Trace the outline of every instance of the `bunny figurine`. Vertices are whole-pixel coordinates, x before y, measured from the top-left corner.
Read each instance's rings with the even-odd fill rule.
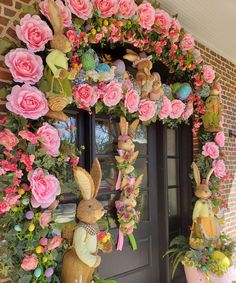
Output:
[[[101,203],[95,199],[100,185],[102,175],[99,161],[96,159],[92,167],[90,174],[87,171],[80,167],[75,167],[73,170],[76,183],[79,187],[83,198],[77,208],[77,212],[76,216],[79,220],[78,227],[74,230],[73,242],[72,246],[66,252],[63,259],[62,270],[62,283],[89,283],[92,281],[94,269],[100,265],[101,257],[97,255],[98,246],[97,237],[99,230],[98,226],[96,222],[103,217],[105,211]]]

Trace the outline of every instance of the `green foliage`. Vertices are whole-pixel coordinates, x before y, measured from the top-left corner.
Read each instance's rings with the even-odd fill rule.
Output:
[[[0,37],[0,55],[5,55],[9,50],[14,48],[15,46],[16,48],[16,44],[6,37],[2,37],[1,39]]]

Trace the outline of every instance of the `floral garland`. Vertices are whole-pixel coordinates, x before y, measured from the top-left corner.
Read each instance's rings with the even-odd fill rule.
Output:
[[[52,216],[67,182],[65,174],[67,166],[77,166],[78,160],[75,145],[60,140],[60,134],[54,124],[55,120],[64,121],[68,119],[63,110],[67,105],[74,104],[79,108],[89,111],[103,112],[118,116],[126,116],[128,120],[139,119],[146,125],[158,119],[172,127],[193,118],[193,131],[199,131],[203,147],[202,154],[198,155],[197,162],[203,176],[211,165],[216,166],[210,187],[214,193],[213,201],[215,206],[226,207],[220,196],[219,185],[223,178],[227,177],[221,149],[224,143],[224,133],[205,133],[203,127],[205,111],[205,101],[209,95],[216,74],[210,65],[205,65],[198,50],[194,46],[194,39],[182,29],[177,19],[168,15],[164,10],[145,1],[138,4],[133,0],[84,0],[79,2],[71,0],[60,1],[44,0],[39,3],[40,11],[52,25],[54,34],[46,21],[36,15],[26,14],[16,27],[17,36],[26,47],[20,45],[6,54],[5,62],[11,73],[16,85],[1,90],[1,99],[6,101],[6,107],[10,112],[0,120],[0,167],[2,198],[0,204],[1,224],[4,228],[2,245],[6,252],[1,265],[6,275],[9,267],[14,282],[59,282],[59,274],[56,268],[61,259],[57,251],[62,242],[61,236],[54,233]],[[105,53],[99,57],[96,53],[95,45],[114,47],[117,43],[120,46],[128,44],[140,50],[140,54],[128,51],[124,58],[133,63],[133,68],[137,68],[136,80],[129,74],[123,60],[114,62]],[[152,63],[160,59],[170,70],[178,75],[179,81],[171,85],[161,84],[159,73],[151,73]],[[124,186],[120,202],[129,197],[130,186]],[[128,224],[131,232],[135,226],[137,221]],[[139,66],[144,62],[146,71]],[[15,266],[21,266],[19,273]],[[121,162],[117,168],[123,169]],[[122,227],[122,217],[118,216]],[[53,50],[46,44],[50,43]],[[123,234],[128,232],[121,229]]]

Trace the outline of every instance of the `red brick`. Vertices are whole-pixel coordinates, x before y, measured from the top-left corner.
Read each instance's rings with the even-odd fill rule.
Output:
[[[0,16],[0,25],[6,26],[9,22],[9,19],[5,18],[7,17]]]

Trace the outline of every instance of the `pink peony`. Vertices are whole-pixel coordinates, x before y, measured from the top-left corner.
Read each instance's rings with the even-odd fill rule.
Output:
[[[185,109],[185,105],[181,100],[175,99],[171,102],[172,106],[172,110],[170,114],[170,118],[174,119],[178,119],[183,113]]]
[[[10,206],[7,201],[3,200],[4,201],[0,202],[0,215],[5,213],[9,211],[10,210]]]
[[[20,25],[16,25],[16,33],[19,39],[25,43],[26,43],[28,49],[34,52],[42,51],[45,50],[45,44],[50,40],[52,40],[53,36],[51,29],[49,27],[46,22],[41,20],[39,16],[35,15],[31,16],[32,15],[26,14],[20,21]]]
[[[5,129],[0,132],[0,144],[4,146],[7,150],[12,150],[19,142],[18,138],[8,129]]]
[[[32,144],[36,144],[38,141],[39,136],[38,135],[31,132],[27,130],[22,130],[20,131],[19,131],[18,135],[23,139],[27,140],[28,141]]]
[[[52,219],[52,212],[49,210],[45,210],[41,215],[39,218],[39,223],[40,225],[43,229],[48,226],[49,222],[50,223]]]
[[[188,103],[182,115],[182,117],[185,121],[186,120],[193,114],[193,102],[188,102]]]
[[[63,21],[64,26],[67,27],[71,26],[72,22],[72,18],[70,9],[66,6],[65,6],[61,0],[56,0],[55,2],[59,8]],[[48,0],[45,0],[41,2],[40,1],[39,5],[41,13],[45,16],[50,20],[48,13]]]
[[[139,119],[142,121],[147,121],[151,119],[155,116],[156,112],[156,107],[155,102],[147,100],[141,100],[141,102],[139,104],[138,109],[139,115]]]
[[[8,103],[7,101],[6,105],[6,108],[10,111],[25,118],[36,120],[41,117],[45,115],[49,111],[47,99],[46,99],[44,94],[39,90],[35,87],[25,84],[22,86],[17,85],[12,88],[11,94],[7,96]]]
[[[32,194],[31,203],[34,208],[36,208],[40,206],[43,208],[47,208],[48,207],[56,200],[56,196],[60,195],[61,191],[60,184],[58,180],[55,176],[48,174],[47,176],[41,168],[37,168],[37,169],[32,172],[32,173],[28,175],[28,179],[29,179],[32,192]]]
[[[53,250],[60,246],[63,240],[64,239],[59,236],[54,236],[49,242],[47,248],[49,251],[52,250]]]
[[[95,90],[95,88],[87,84],[80,84],[73,89],[73,93],[74,99],[76,102],[79,102],[79,108],[83,108],[81,109],[87,108],[93,106],[97,101],[99,97],[98,93]]]
[[[12,75],[15,82],[34,84],[40,80],[43,74],[43,62],[40,56],[36,55],[30,51],[26,49],[20,48],[19,48],[11,50],[9,53],[6,54],[5,59],[5,63],[8,67]]]
[[[215,77],[215,72],[212,67],[213,66],[208,65],[204,65],[202,68],[202,72],[204,81],[207,83],[212,83],[214,81]]]
[[[127,108],[130,113],[133,113],[137,111],[138,110],[139,100],[140,102],[140,97],[137,92],[137,91],[133,90],[135,89],[130,89],[128,93],[125,95],[125,99],[124,104],[126,108]]]
[[[180,48],[185,51],[187,51],[194,48],[195,42],[194,44],[194,40],[192,36],[193,35],[187,34],[181,39],[179,46],[180,44]]]
[[[142,4],[138,6],[137,10],[137,14],[139,18],[140,24],[142,28],[145,28],[150,30],[154,23],[155,19],[155,10],[149,2],[145,1],[144,0]]]
[[[156,9],[155,16],[155,30],[157,30],[157,32],[166,34],[169,30],[171,25],[171,18],[168,13],[161,9]]]
[[[137,9],[137,6],[134,0],[118,0],[118,14],[122,14],[122,16],[126,19],[128,19],[132,17],[135,13]]]
[[[112,16],[112,15],[117,13],[118,5],[118,4],[117,0],[93,0],[94,8],[100,12],[100,17],[103,18],[107,18]]]
[[[45,149],[47,154],[51,156],[55,157],[59,155],[60,141],[60,137],[57,129],[46,122],[38,129],[37,134],[41,139],[41,147]]]
[[[121,84],[115,81],[111,81],[105,88],[105,92],[103,97],[103,101],[105,105],[111,107],[109,106],[114,106],[118,104],[122,97],[122,88]]]
[[[215,142],[207,142],[203,147],[202,155],[212,157],[210,158],[215,159],[219,157],[219,149],[217,145],[216,146]]]
[[[36,255],[34,254],[30,255],[26,255],[23,260],[21,264],[21,268],[26,271],[36,270],[35,269],[37,268],[38,264],[38,260]]]
[[[163,105],[159,113],[160,120],[161,119],[166,119],[170,114],[172,110],[172,105],[170,100],[165,96],[163,96],[162,99]]]
[[[226,176],[226,168],[225,164],[223,160],[214,160],[213,163],[214,168],[215,168],[214,172],[215,176],[219,178],[224,178],[222,177]]]
[[[180,30],[181,28],[180,24],[178,20],[174,18],[172,18],[171,23],[171,27],[169,32],[169,36],[171,39],[172,43],[174,43],[178,41],[179,37]]]
[[[215,141],[218,146],[220,147],[224,147],[225,141],[225,136],[223,131],[219,132],[218,132],[215,137]]]
[[[66,0],[66,2],[72,13],[76,15],[78,17],[84,20],[89,20],[87,19],[92,18],[93,14],[93,6],[90,0]]]

